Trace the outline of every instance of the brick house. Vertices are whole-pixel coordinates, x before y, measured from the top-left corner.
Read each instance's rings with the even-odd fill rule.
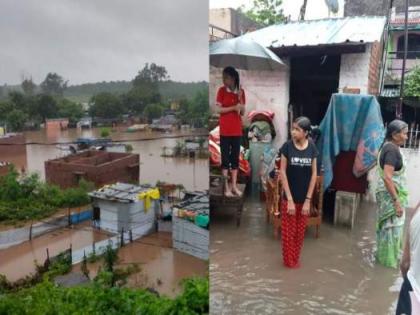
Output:
[[[25,144],[26,140],[24,135],[19,133],[8,133],[0,137],[0,161],[8,162],[14,165],[17,171],[21,172],[27,169],[27,149]]]
[[[50,160],[45,162],[45,174],[47,183],[55,184],[63,188],[76,187],[82,178],[86,180],[94,183],[97,188],[107,184],[112,184],[117,182],[134,183],[138,183],[139,179],[139,160],[140,158],[138,154],[97,151],[92,150],[76,154],[66,156],[61,158]]]

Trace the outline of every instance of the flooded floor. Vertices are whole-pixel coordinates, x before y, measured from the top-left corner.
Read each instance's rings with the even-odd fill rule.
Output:
[[[394,314],[401,281],[398,270],[389,269],[375,264],[374,259],[375,235],[375,217],[376,205],[364,201],[358,211],[354,230],[325,223],[321,227],[319,238],[315,240],[313,226],[306,233],[301,259],[301,267],[297,269],[287,269],[282,263],[280,240],[274,239],[271,225],[266,224],[264,203],[251,199],[245,205],[240,228],[236,228],[232,213],[218,213],[212,216],[211,236],[210,277],[211,288],[210,299],[211,314],[370,314]]]
[[[208,273],[208,262],[180,252],[172,248],[172,242],[171,233],[159,232],[144,237],[119,249],[119,256],[118,267],[125,267],[130,264],[136,263],[140,268],[140,272],[132,275],[129,278],[128,286],[132,287],[153,288],[161,294],[169,296],[176,296],[181,290],[180,281],[185,278],[196,276],[200,276],[205,277]],[[101,264],[102,263],[88,264],[89,274],[91,278],[95,277]],[[74,267],[76,271],[80,270],[80,264]]]
[[[110,137],[116,141],[124,141],[123,144],[130,144],[133,148],[132,153],[140,154],[140,182],[154,184],[159,180],[179,184],[183,184],[186,189],[193,190],[203,190],[208,189],[208,159],[168,158],[160,157],[163,152],[163,147],[174,147],[180,138],[161,138],[164,137],[173,137],[179,135],[184,135],[188,133],[180,133],[166,134],[159,132],[142,132],[128,133],[122,127],[111,133]],[[92,129],[70,129],[62,131],[57,130],[52,133],[45,130],[25,132],[26,142],[55,143],[53,142],[70,142],[75,140],[80,137],[100,137],[100,129],[94,128]],[[64,151],[59,150],[56,145],[37,145],[27,145],[27,169],[31,172],[38,172],[43,179],[45,179],[44,161],[54,159],[65,155]],[[203,130],[197,130],[192,133],[203,136]],[[154,139],[155,140],[148,140],[136,141],[142,139]]]
[[[95,242],[108,238],[108,236],[103,231],[99,232],[91,228],[88,222],[77,226],[74,228],[63,228],[38,237],[20,244],[6,249],[0,250],[0,274],[4,274],[9,281],[15,281],[26,276],[35,271],[35,259],[39,264],[43,264],[47,257],[47,247],[49,252],[50,258],[65,250],[69,249],[71,245],[74,250],[80,249],[90,245]]]

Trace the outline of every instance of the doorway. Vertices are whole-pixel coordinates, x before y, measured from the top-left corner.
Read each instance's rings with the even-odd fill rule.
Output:
[[[291,106],[290,110],[294,118],[301,116],[307,116],[311,121],[312,125],[319,125],[325,115],[332,94],[338,92],[341,57],[340,55],[314,55],[316,56],[293,57],[291,59],[290,94],[290,102]]]

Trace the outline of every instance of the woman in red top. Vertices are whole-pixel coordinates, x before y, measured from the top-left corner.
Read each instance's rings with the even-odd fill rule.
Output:
[[[227,178],[229,169],[231,170],[232,186],[226,185],[225,196],[242,195],[237,185],[238,170],[240,150],[240,145],[242,134],[242,122],[241,115],[243,115],[245,110],[245,94],[239,83],[239,73],[232,67],[226,67],[223,71],[223,86],[219,88],[217,95],[216,103],[220,117],[219,123],[220,133],[220,141],[222,164],[222,174]]]

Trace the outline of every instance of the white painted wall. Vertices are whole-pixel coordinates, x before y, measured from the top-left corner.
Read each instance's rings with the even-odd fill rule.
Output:
[[[289,100],[289,67],[281,71],[240,71],[240,76],[241,84],[245,91],[246,99],[246,113],[244,117],[244,125],[250,124],[246,118],[248,112],[255,109],[266,109],[271,110],[275,113],[274,122],[277,135],[273,143],[277,149],[287,140],[287,111]],[[217,90],[222,84],[222,69],[211,67],[210,70],[209,98],[211,109],[214,111]]]
[[[344,87],[360,88],[360,94],[368,94],[368,83],[369,71],[370,57],[372,45],[367,43],[365,53],[345,54],[341,55],[341,61],[339,81],[339,92],[342,92]]]

